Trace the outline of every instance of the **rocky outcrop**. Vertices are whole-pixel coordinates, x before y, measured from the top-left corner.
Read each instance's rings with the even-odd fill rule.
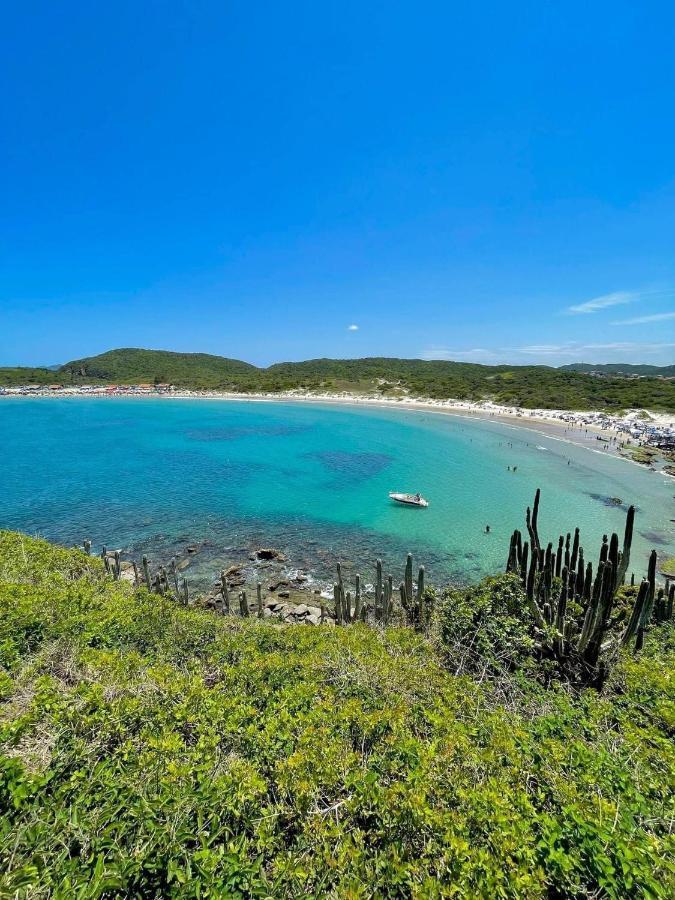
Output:
[[[259,548],[255,554],[255,558],[262,561],[269,561],[274,560],[280,562],[286,562],[286,557],[282,552],[273,548]]]

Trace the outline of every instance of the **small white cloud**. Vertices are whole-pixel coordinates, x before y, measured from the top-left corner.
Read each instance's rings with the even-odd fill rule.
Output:
[[[590,314],[599,310],[619,305],[629,304],[638,301],[641,297],[641,293],[620,291],[600,296],[579,304],[568,307],[566,311],[569,314]]]
[[[359,330],[359,326],[355,324],[350,324],[346,330],[354,332]]]
[[[649,315],[611,322],[612,325],[634,325],[675,319],[675,311],[671,312],[667,312]]]

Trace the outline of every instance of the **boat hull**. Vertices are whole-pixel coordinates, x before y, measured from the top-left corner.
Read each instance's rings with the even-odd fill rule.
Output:
[[[423,508],[428,507],[429,503],[424,498],[416,499],[414,495],[410,495],[396,492],[389,492],[389,498],[398,503],[405,505]]]

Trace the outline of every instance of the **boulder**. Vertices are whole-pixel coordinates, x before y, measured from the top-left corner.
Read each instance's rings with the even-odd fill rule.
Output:
[[[283,591],[278,592],[278,596],[281,598],[286,599],[290,598],[290,592],[285,590]]]
[[[225,576],[228,583],[228,587],[239,587],[245,585],[245,576],[242,565],[231,565],[225,572]]]
[[[277,590],[280,587],[288,587],[290,583],[287,579],[280,579],[270,583],[268,589],[273,592]]]
[[[282,562],[286,560],[286,556],[278,550],[273,548],[261,548],[256,551],[256,556],[258,560],[276,560]]]

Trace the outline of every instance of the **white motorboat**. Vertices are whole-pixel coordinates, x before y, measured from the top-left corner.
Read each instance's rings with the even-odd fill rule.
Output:
[[[429,503],[426,499],[422,497],[420,493],[412,494],[397,492],[389,492],[389,497],[396,502],[408,505],[420,507],[428,507]]]

